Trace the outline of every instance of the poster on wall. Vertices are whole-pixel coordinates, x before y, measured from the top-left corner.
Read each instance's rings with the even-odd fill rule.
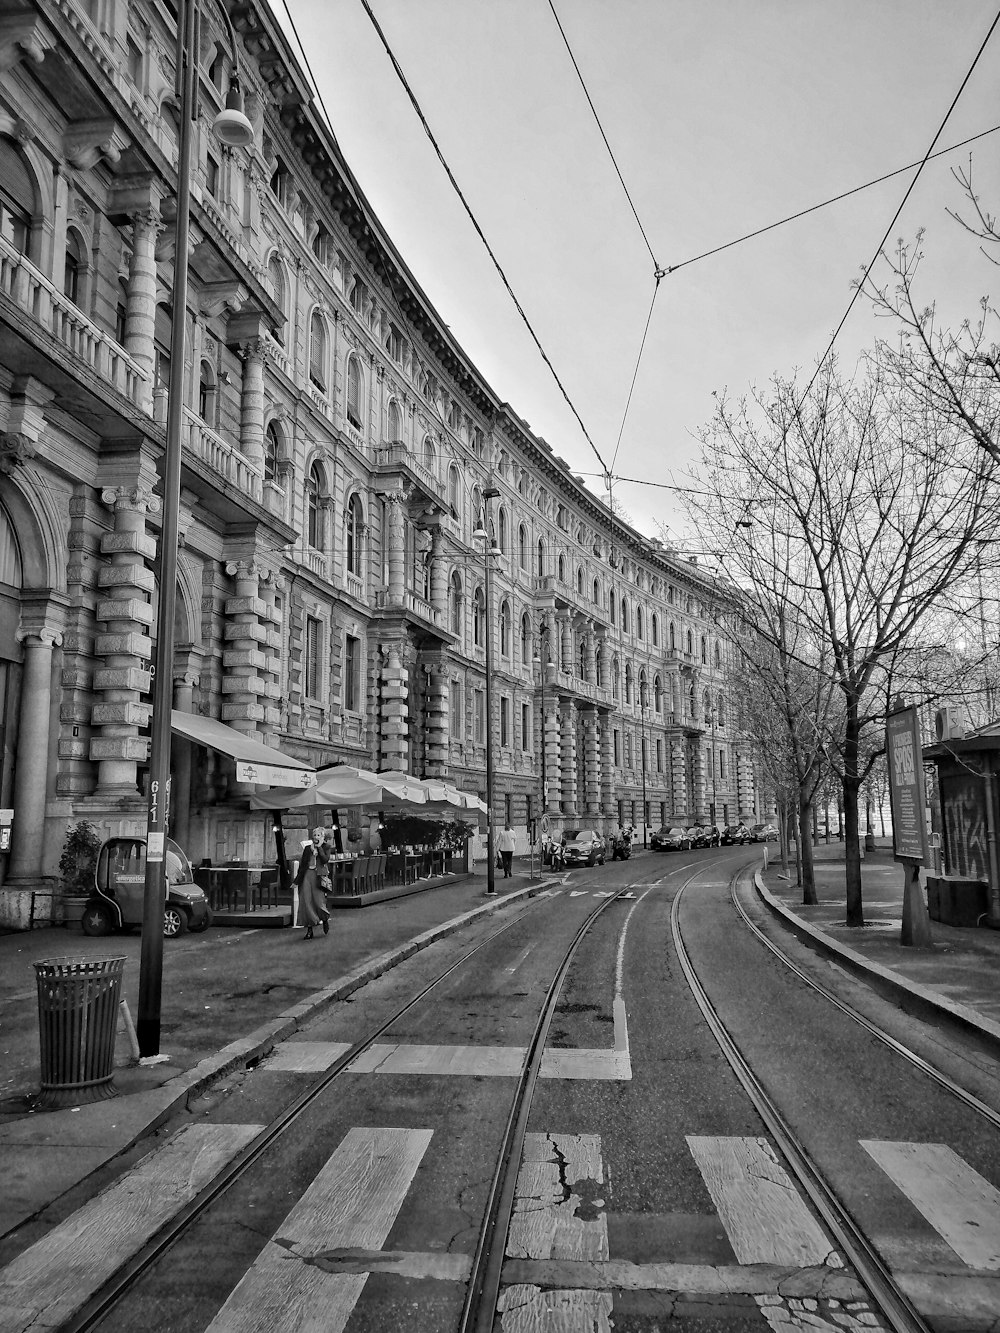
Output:
[[[896,859],[924,863],[928,861],[928,845],[925,815],[925,796],[919,724],[916,707],[907,707],[888,715],[886,729],[886,747],[893,832],[893,852]]]

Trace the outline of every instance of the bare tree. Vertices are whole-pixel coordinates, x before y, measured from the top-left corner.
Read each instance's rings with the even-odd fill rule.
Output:
[[[930,398],[900,392],[898,381],[873,360],[855,380],[844,380],[829,362],[804,395],[795,383],[776,378],[765,392],[732,405],[723,397],[702,436],[703,481],[712,498],[691,494],[690,512],[738,587],[774,586],[784,572],[804,651],[796,653],[838,686],[840,721],[834,749],[843,787],[848,925],[864,925],[857,795],[876,747],[864,748],[864,728],[884,716],[884,694],[877,688],[901,647],[911,642],[923,617],[953,582],[967,578],[985,538],[993,535],[1000,512],[1000,456],[987,453]],[[763,619],[756,628],[777,650],[782,637]]]

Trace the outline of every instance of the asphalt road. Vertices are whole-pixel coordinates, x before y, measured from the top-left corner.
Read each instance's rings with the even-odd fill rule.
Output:
[[[760,1120],[704,1022],[671,947],[670,905],[683,884],[679,924],[694,963],[718,1011],[799,1138],[897,1272],[920,1283],[940,1329],[986,1329],[986,1319],[942,1318],[949,1299],[992,1299],[987,1262],[960,1254],[968,1236],[914,1202],[921,1166],[900,1184],[892,1165],[935,1144],[955,1166],[956,1188],[1000,1189],[998,1134],[797,980],[741,926],[729,897],[731,876],[748,860],[744,849],[653,856],[570,873],[558,892],[517,903],[429,947],[329,1010],[254,1069],[235,1074],[157,1134],[164,1151],[194,1133],[237,1135],[270,1122],[316,1078],[316,1071],[477,942],[482,949],[379,1037],[378,1049],[316,1099],[260,1163],[208,1212],[100,1327],[109,1330],[235,1330],[319,1327],[357,1333],[406,1328],[448,1333],[456,1327],[517,1064],[565,944],[608,889],[629,884],[630,895],[609,906],[579,949],[560,998],[530,1116],[511,1258],[532,1261],[543,1278],[507,1286],[504,1329],[555,1333],[580,1327],[634,1333],[878,1327],[858,1301],[765,1296],[668,1291],[653,1282],[614,1283],[597,1273],[593,1290],[573,1292],[572,1263],[584,1260],[618,1261],[647,1276],[653,1265],[689,1265],[695,1275],[785,1264],[809,1275],[833,1248],[786,1180]],[[261,988],[288,984],[305,965],[266,949],[316,950],[290,935],[287,944],[256,940],[238,944],[244,981],[228,1002],[254,1010]],[[211,957],[196,947],[177,959],[189,988],[214,986],[225,1006],[223,978],[205,976]],[[954,1063],[1000,1104],[1000,1091],[977,1052],[953,1052]],[[770,1202],[746,1204],[737,1186],[742,1162],[747,1182],[773,1174]],[[868,999],[881,1015],[933,1051],[936,1034]],[[818,1258],[787,1259],[810,1245]]]

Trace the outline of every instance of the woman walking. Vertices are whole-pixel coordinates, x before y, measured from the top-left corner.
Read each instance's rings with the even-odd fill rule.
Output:
[[[303,939],[312,939],[314,927],[322,923],[324,935],[329,933],[329,913],[327,908],[325,894],[319,882],[321,876],[325,877],[328,854],[324,846],[325,830],[321,825],[312,830],[311,841],[303,847],[295,882],[299,888],[297,925],[303,925],[307,928]]]

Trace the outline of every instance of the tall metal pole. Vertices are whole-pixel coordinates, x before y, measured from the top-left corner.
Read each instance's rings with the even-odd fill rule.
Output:
[[[642,790],[643,840],[643,848],[647,850],[647,826],[648,822],[647,813],[646,782],[645,710],[646,702],[646,683],[643,678],[640,683],[641,735],[640,739],[641,757]]]
[[[500,494],[496,488],[488,487],[483,490],[484,511],[483,522],[486,616],[485,650],[486,716],[487,812],[487,896],[495,895],[494,777],[492,684],[493,665],[492,660],[492,557],[493,553],[489,501]]]
[[[164,909],[165,899],[165,841],[168,824],[173,654],[181,467],[181,431],[186,340],[191,160],[195,109],[199,15],[198,0],[181,0],[178,6],[177,59],[181,95],[172,317],[165,452],[163,462],[162,517],[159,557],[159,592],[156,647],[153,668],[153,692],[143,917],[140,956],[139,991],[136,1028],[140,1057],[157,1056],[160,1044]]]
[[[716,824],[717,800],[717,768],[715,718],[715,708],[710,709],[711,741],[712,781],[712,791],[713,795],[711,813],[711,823],[714,828]]]

